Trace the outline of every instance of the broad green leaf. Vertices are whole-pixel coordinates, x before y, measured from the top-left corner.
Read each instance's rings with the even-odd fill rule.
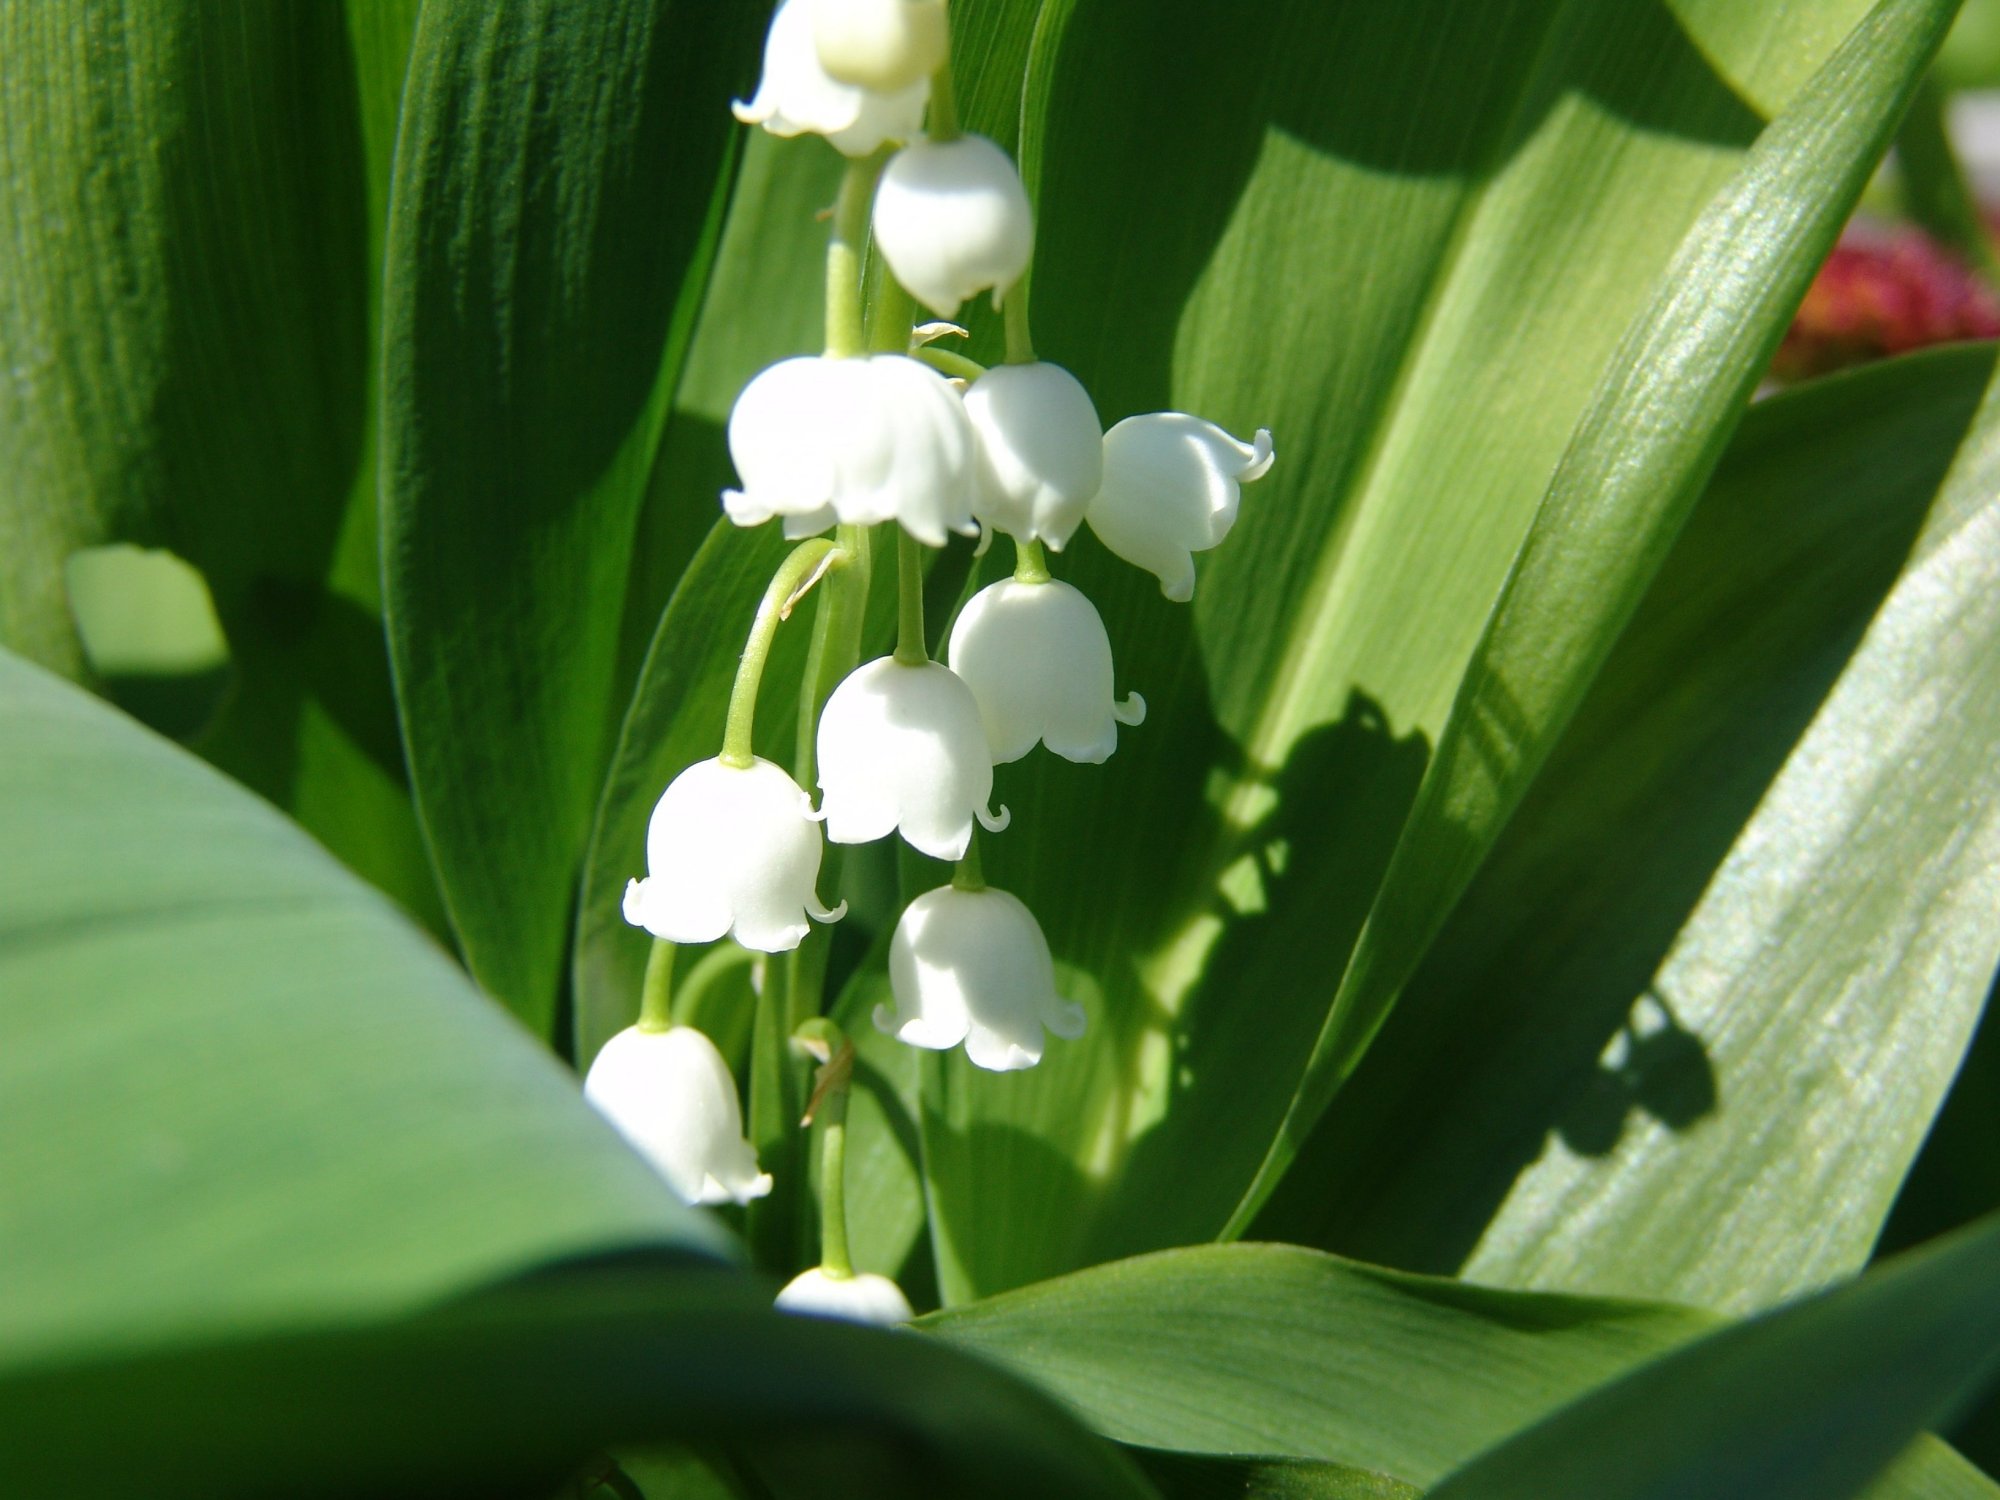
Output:
[[[624,693],[617,672],[628,550],[717,226],[709,209],[732,126],[726,109],[740,53],[754,47],[755,9],[642,0],[497,9],[473,0],[431,0],[420,12],[396,157],[384,287],[383,523],[390,636],[413,783],[454,927],[479,980],[541,1033],[552,1028],[576,873]]]
[[[1110,626],[1120,688],[1143,692],[1152,712],[1105,767],[1074,767],[1039,756],[1001,773],[1014,825],[985,846],[989,877],[1026,899],[1078,981],[1092,1031],[1024,1076],[986,1077],[948,1058],[925,1120],[944,1291],[957,1299],[1133,1250],[1213,1236],[1228,1218],[1280,1121],[1491,603],[1599,377],[1682,237],[1764,125],[1866,10],[1861,4],[1615,6],[1431,1],[1411,8],[1275,6],[1249,25],[1211,5],[1104,2],[1044,9],[1023,104],[1023,157],[1041,213],[1032,312],[1039,350],[1082,376],[1106,422],[1162,406],[1194,411],[1246,436],[1261,424],[1276,433],[1277,467],[1249,491],[1228,544],[1203,557],[1196,600],[1181,609],[1082,535],[1056,565],[1097,602]]]
[[[641,1244],[714,1254],[726,1237],[680,1204],[578,1097],[574,1080],[473,988],[432,942],[268,805],[103,704],[20,659],[0,653],[0,1068],[0,1138],[12,1143],[0,1193],[0,1369],[183,1338],[400,1312],[550,1258]]]
[[[23,0],[0,9],[7,139],[0,154],[0,341],[9,373],[0,384],[0,643],[118,695],[121,683],[88,671],[72,613],[89,603],[66,590],[66,564],[79,550],[118,542],[172,550],[204,574],[231,648],[230,686],[219,723],[174,726],[203,731],[203,754],[300,818],[348,862],[427,918],[436,904],[401,772],[383,638],[367,607],[375,565],[371,534],[353,543],[355,515],[372,509],[371,326],[381,213],[410,4],[371,3],[344,19],[341,6],[290,1],[241,8],[158,0],[80,11]]]
[[[1734,418],[1762,375],[1795,306],[1857,197],[1956,10],[1956,0],[1881,0],[1768,129],[1677,251],[1653,297],[1627,333],[1567,448],[1482,633],[1283,1125],[1227,1229],[1240,1233],[1277,1182],[1341,1082],[1349,1075],[1548,754],[1648,586],[1719,457]]]
[[[1437,1500],[1537,1500],[1552,1494],[1646,1500],[1839,1500],[1861,1492],[1919,1430],[1943,1417],[2000,1369],[2000,1221],[1991,1221],[1884,1267],[1853,1284],[1715,1334],[1589,1396],[1467,1466],[1434,1491]]]
[[[1339,1465],[1317,1464],[1302,1460],[1214,1458],[1140,1450],[1135,1455],[1144,1471],[1170,1500],[1420,1500],[1422,1491],[1395,1478]]]
[[[2000,621],[1985,602],[2000,571],[1992,494],[1992,348],[1930,353],[1809,386],[1754,407],[1661,572],[1548,765],[1375,1044],[1258,1224],[1258,1233],[1500,1284],[1672,1298],[1744,1312],[1861,1267],[1962,1056],[1999,957],[2000,737]]]
[[[1426,1488],[1489,1446],[1629,1371],[1644,1379],[1660,1356],[1717,1328],[1717,1315],[1670,1305],[1503,1291],[1374,1268],[1294,1246],[1238,1244],[1167,1251],[1093,1268],[921,1319],[928,1332],[987,1357],[1054,1392],[1097,1429],[1123,1442],[1180,1453],[1258,1454],[1361,1468]],[[1878,1498],[2000,1494],[1942,1444],[1926,1438],[1876,1492]],[[1544,1494],[1595,1495],[1551,1485]]]
[[[1714,1326],[1712,1315],[1671,1307],[1503,1292],[1372,1268],[1293,1246],[1245,1244],[1166,1251],[1089,1269],[930,1316],[920,1326],[1042,1384],[1083,1414],[1093,1427],[1123,1442],[1182,1452],[1263,1454],[1341,1463],[1427,1486],[1476,1453],[1589,1389]]]
[[[536,1278],[408,1319],[225,1339],[161,1354],[31,1368],[0,1366],[0,1468],[17,1494],[241,1498],[281,1493],[422,1498],[442,1494],[544,1497],[606,1447],[682,1438],[739,1443],[757,1467],[785,1479],[780,1493],[814,1497],[1053,1496],[1114,1500],[1153,1493],[1127,1461],[1042,1394],[922,1337],[773,1312],[768,1288],[733,1274],[631,1269]]]

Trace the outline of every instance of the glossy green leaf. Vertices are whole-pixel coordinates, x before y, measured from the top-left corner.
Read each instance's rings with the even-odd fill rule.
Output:
[[[1553,1494],[1587,1495],[1605,1500],[1666,1500],[1839,1500],[1860,1493],[1918,1431],[1946,1414],[2000,1369],[2000,1220],[1985,1224],[1886,1266],[1857,1283],[1715,1334],[1593,1394],[1465,1467],[1433,1492],[1439,1500],[1536,1500]]]
[[[768,1288],[733,1275],[627,1270],[534,1279],[407,1320],[223,1340],[170,1353],[34,1369],[0,1364],[0,1471],[17,1492],[76,1496],[245,1497],[280,1493],[424,1498],[442,1493],[544,1497],[606,1447],[683,1438],[738,1443],[753,1466],[782,1478],[779,1494],[820,1497],[1047,1496],[1138,1500],[1152,1492],[1128,1462],[1042,1394],[924,1338],[771,1311]]]
[[[111,709],[17,657],[0,654],[0,1134],[14,1144],[0,1190],[0,1368],[191,1337],[399,1312],[550,1258],[641,1244],[715,1254],[726,1237],[680,1204],[580,1101],[574,1080],[473,988],[434,944],[271,807]]]
[[[921,1326],[1042,1384],[1079,1410],[1094,1427],[1121,1441],[1180,1452],[1266,1454],[1346,1464],[1427,1486],[1481,1450],[1581,1393],[1714,1326],[1712,1315],[1675,1308],[1503,1292],[1372,1268],[1289,1245],[1231,1245],[1167,1251],[1089,1269],[934,1315]]]
[[[64,565],[78,550],[116,542],[173,550],[205,575],[232,651],[220,720],[179,722],[170,700],[161,726],[201,733],[203,754],[303,820],[347,861],[425,916],[436,907],[401,773],[383,638],[365,605],[375,567],[371,533],[352,543],[354,515],[372,508],[370,318],[401,59],[394,42],[415,6],[287,3],[223,9],[182,0],[151,0],[81,13],[23,2],[0,12],[7,134],[0,159],[0,341],[10,374],[0,385],[0,643],[118,695],[130,679],[91,672],[80,648]],[[121,700],[150,713],[146,690]]]
[[[1547,756],[1647,588],[1719,457],[1733,418],[1761,378],[1793,310],[1872,170],[1956,9],[1956,0],[1881,0],[1772,124],[1675,254],[1657,291],[1624,339],[1566,450],[1484,629],[1283,1126],[1229,1226],[1239,1233],[1283,1174],[1306,1134],[1358,1060]]]
[[[1092,1020],[1087,1046],[1058,1048],[1029,1076],[987,1078],[950,1059],[926,1108],[943,1285],[957,1299],[1116,1254],[1215,1235],[1237,1202],[1285,1108],[1487,613],[1594,386],[1678,242],[1764,125],[1865,11],[1858,5],[1434,4],[1410,8],[1276,6],[1252,28],[1201,4],[1049,6],[1040,19],[1023,107],[1023,156],[1041,211],[1033,315],[1038,349],[1083,377],[1107,422],[1161,406],[1195,411],[1241,434],[1271,426],[1279,455],[1184,610],[1083,536],[1056,562],[1111,621],[1120,688],[1143,692],[1152,712],[1101,769],[1030,759],[1000,775],[1015,826],[987,846],[988,876],[1036,909]]]
[[[1664,1354],[1717,1328],[1717,1315],[1670,1305],[1502,1291],[1369,1267],[1293,1246],[1238,1244],[1162,1252],[1094,1268],[930,1316],[920,1325],[1055,1392],[1099,1430],[1124,1442],[1179,1453],[1259,1454],[1360,1468],[1426,1488],[1494,1443],[1619,1377],[1644,1379]],[[1925,1438],[1874,1493],[1880,1498],[2000,1494],[1944,1445]],[[1550,1486],[1544,1494],[1596,1494]]]
[[[1979,604],[2000,571],[1992,517],[1978,514],[1999,414],[1981,403],[1995,356],[1985,348],[1930,353],[1813,385],[1757,405],[1543,775],[1257,1229],[1371,1259],[1510,1285],[1673,1298],[1744,1312],[1860,1268],[1959,1063],[2000,955],[1992,914],[2000,893],[2000,728],[1988,708],[2000,690],[2000,625]]]
[[[738,57],[754,52],[755,8],[637,0],[497,9],[471,0],[433,0],[420,13],[398,142],[384,290],[383,521],[391,642],[414,786],[454,927],[475,975],[539,1032],[553,1023],[576,873],[624,694],[617,672],[627,563],[640,504],[717,227],[710,207],[732,127],[727,111]]]

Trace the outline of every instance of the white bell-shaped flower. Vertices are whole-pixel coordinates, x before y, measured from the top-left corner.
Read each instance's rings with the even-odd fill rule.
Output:
[[[780,1291],[775,1301],[776,1308],[790,1313],[890,1326],[910,1321],[915,1315],[910,1303],[894,1281],[880,1274],[861,1272],[836,1277],[819,1266],[800,1273]]]
[[[754,1147],[744,1137],[737,1085],[719,1051],[705,1034],[691,1027],[675,1026],[660,1032],[627,1027],[607,1042],[590,1065],[584,1084],[585,1097],[661,1174],[686,1204],[744,1203],[769,1193],[773,1178],[760,1171]]]
[[[865,843],[899,830],[913,847],[935,858],[954,861],[964,856],[975,819],[995,833],[1007,826],[1006,809],[992,815],[985,809],[992,792],[993,765],[979,708],[970,688],[946,667],[933,661],[912,665],[885,656],[860,666],[837,686],[822,709],[817,736],[817,756],[827,837],[838,843]]]
[[[656,805],[647,831],[648,878],[629,882],[622,907],[627,921],[675,943],[702,943],[732,935],[743,947],[771,953],[796,948],[808,930],[807,915],[827,923],[843,916],[846,905],[825,909],[814,893],[824,845],[807,794],[787,772],[760,757],[740,769],[717,758],[693,764],[673,780]]]
[[[754,98],[732,105],[737,120],[758,125],[783,138],[811,132],[823,135],[847,157],[866,157],[888,142],[910,140],[919,134],[929,92],[928,74],[890,92],[866,88],[831,77],[820,62],[812,0],[786,0],[778,8],[767,34],[761,78]]]
[[[950,48],[944,0],[808,0],[817,59],[825,74],[839,82],[886,93],[898,91],[930,77],[945,62]]]
[[[964,407],[980,444],[980,495],[973,512],[975,518],[1020,540],[1040,540],[1059,552],[1082,521],[1086,508],[1101,486],[1104,469],[1103,434],[1096,409],[1084,387],[1067,370],[1047,362],[995,366],[975,380],[964,395]]]
[[[1101,764],[1117,747],[1117,725],[1143,723],[1146,705],[1136,693],[1122,704],[1115,699],[1112,652],[1099,612],[1083,593],[1061,581],[1024,582],[1008,578],[980,590],[959,613],[947,645],[947,664],[969,685],[979,706],[993,760],[1001,764],[1022,758],[1039,741],[1060,756],[1081,763]]]
[[[967,890],[948,885],[921,895],[905,910],[893,935],[888,964],[895,1006],[877,1005],[873,1018],[879,1029],[915,1046],[942,1051],[963,1043],[971,1063],[993,1071],[1009,1071],[1036,1065],[1044,1052],[1043,1029],[1067,1040],[1082,1036],[1086,1025],[1083,1009],[1057,994],[1051,953],[1039,925],[1026,906],[1010,893],[995,889]]]
[[[753,525],[782,516],[787,536],[811,535],[838,521],[865,525],[894,520],[927,545],[943,546],[949,532],[977,533],[971,512],[977,489],[977,444],[959,394],[949,381],[926,365],[902,355],[883,354],[856,358],[805,356],[786,359],[761,371],[741,392],[731,412],[726,438],[743,487],[723,493],[724,509],[738,525]]]
[[[880,179],[873,209],[874,240],[899,282],[920,302],[948,319],[965,299],[993,287],[997,300],[1026,271],[1033,249],[1033,214],[1015,164],[995,142],[974,134],[945,141],[915,141],[891,158]]]
[[[1167,598],[1184,602],[1193,595],[1195,572],[1191,554],[1219,545],[1233,525],[1240,503],[1240,485],[1263,477],[1275,456],[1270,431],[1259,428],[1252,444],[1243,444],[1214,424],[1184,413],[1164,412],[1131,417],[1117,424],[1104,437],[1104,470],[1101,488],[1085,513],[1091,528],[1110,550],[1134,565],[1155,573]]]

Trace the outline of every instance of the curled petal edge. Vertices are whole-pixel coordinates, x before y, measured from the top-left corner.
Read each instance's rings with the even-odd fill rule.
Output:
[[[1143,697],[1134,690],[1122,703],[1114,698],[1112,705],[1112,715],[1117,722],[1128,727],[1136,727],[1144,723],[1147,712],[1147,706]]]
[[[1006,805],[1002,804],[996,813],[975,807],[975,814],[982,826],[990,833],[998,833],[1005,830],[1011,822],[1011,811]]]

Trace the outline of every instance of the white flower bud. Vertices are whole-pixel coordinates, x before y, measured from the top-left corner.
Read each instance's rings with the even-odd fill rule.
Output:
[[[927,78],[945,63],[949,48],[945,0],[809,0],[813,38],[820,66],[829,77],[843,83],[882,92],[895,92]]]
[[[686,1204],[744,1203],[769,1193],[773,1178],[759,1170],[754,1147],[744,1138],[739,1095],[726,1063],[708,1036],[693,1028],[676,1025],[662,1032],[628,1028],[611,1038],[593,1059],[584,1084],[585,1097],[662,1175]]]
[[[928,73],[893,91],[881,92],[834,79],[823,68],[815,42],[813,8],[809,0],[785,0],[774,15],[767,37],[759,86],[751,102],[736,101],[732,109],[739,122],[759,125],[781,137],[820,133],[845,155],[854,158],[867,157],[887,142],[909,140],[919,134],[929,91]]]
[[[723,493],[724,509],[738,525],[757,525],[775,516],[784,518],[786,536],[811,535],[838,521],[862,525],[894,520],[927,545],[943,546],[949,532],[977,533],[971,510],[977,490],[977,446],[961,398],[950,382],[931,368],[904,355],[886,354],[855,358],[804,356],[781,361],[758,373],[739,395],[729,418],[727,441],[743,487]]]
[[[910,1303],[894,1281],[878,1274],[864,1272],[835,1277],[819,1266],[799,1274],[779,1292],[774,1306],[789,1313],[889,1326],[910,1321],[915,1316]]]
[[[892,156],[880,179],[873,209],[875,242],[898,280],[917,300],[948,319],[966,298],[989,287],[996,290],[995,302],[1027,270],[1033,247],[1033,213],[1017,170],[1004,151],[985,137],[966,135],[947,141],[917,141]]]
[[[986,812],[993,781],[992,763],[978,705],[966,683],[936,661],[912,666],[884,656],[859,667],[838,685],[823,707],[818,730],[817,755],[827,837],[838,843],[867,843],[899,829],[910,845],[935,858],[954,861],[965,855],[975,817],[992,832],[1005,828],[1008,814]]]
[[[629,882],[622,907],[626,920],[674,943],[702,943],[731,935],[744,947],[768,953],[796,948],[808,930],[807,915],[830,923],[845,914],[845,902],[829,911],[814,894],[823,848],[807,794],[783,769],[758,757],[742,769],[713,758],[691,766],[674,779],[656,805],[647,832],[648,878]]]
[[[1038,1064],[1044,1049],[1043,1029],[1068,1040],[1082,1036],[1086,1025],[1083,1009],[1056,994],[1051,953],[1038,923],[1022,902],[1008,892],[989,888],[970,892],[949,885],[921,895],[905,910],[892,939],[889,968],[895,1007],[877,1005],[874,1016],[876,1027],[908,1044],[943,1051],[963,1042],[971,1063],[993,1071],[1017,1070]]]
[[[1109,549],[1128,562],[1157,574],[1166,598],[1183,602],[1191,598],[1196,577],[1191,553],[1214,547],[1224,539],[1237,516],[1241,485],[1263,477],[1274,457],[1270,432],[1259,428],[1253,445],[1243,444],[1212,423],[1183,413],[1165,412],[1131,417],[1117,424],[1104,437],[1104,482],[1085,514],[1090,526]]]
[[[947,643],[947,663],[970,687],[979,706],[995,763],[1019,760],[1040,740],[1053,752],[1075,762],[1102,763],[1117,747],[1117,723],[1141,724],[1146,706],[1136,693],[1122,705],[1115,700],[1111,647],[1098,611],[1083,593],[1058,580],[1029,583],[1008,579],[981,589],[961,611]]]
[[[979,441],[981,485],[973,515],[996,529],[1023,540],[1042,540],[1059,552],[1076,529],[1101,484],[1104,466],[1103,433],[1095,407],[1081,383],[1059,365],[1040,362],[996,366],[975,380],[964,396],[964,407]]]

